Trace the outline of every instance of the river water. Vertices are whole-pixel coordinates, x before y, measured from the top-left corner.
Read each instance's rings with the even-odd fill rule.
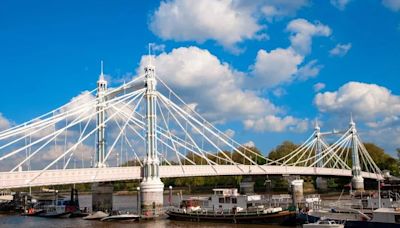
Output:
[[[161,228],[166,227],[181,228],[185,227],[198,228],[232,228],[237,227],[256,228],[260,227],[273,228],[278,228],[281,226],[273,225],[252,225],[211,223],[184,222],[170,220],[164,217],[154,220],[135,222],[107,222],[82,220],[82,218],[47,218],[23,216],[16,214],[10,215],[0,214],[0,228],[15,228],[19,227],[34,228],[55,227],[60,228],[69,227],[73,228],[78,227],[101,227],[99,228],[108,227],[127,227],[150,228]],[[115,210],[127,210],[135,212],[137,207],[137,195],[125,195],[123,196],[113,196],[114,201],[113,206]],[[86,207],[91,208],[91,195],[79,195],[80,207]],[[174,195],[173,202],[176,203],[180,200],[178,197]],[[163,198],[167,200],[168,196]],[[165,205],[169,204],[165,201]]]

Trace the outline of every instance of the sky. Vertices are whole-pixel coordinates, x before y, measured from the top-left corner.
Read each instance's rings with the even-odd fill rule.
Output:
[[[323,131],[347,129],[352,114],[363,141],[376,143],[393,156],[400,145],[400,63],[400,0],[337,0],[323,1],[301,0],[257,0],[253,1],[235,0],[101,1],[0,1],[0,67],[1,71],[0,108],[0,130],[24,122],[63,105],[84,91],[94,89],[100,72],[100,61],[104,60],[104,70],[112,87],[131,79],[141,72],[147,61],[148,45],[152,44],[154,64],[158,75],[188,103],[204,116],[241,143],[253,143],[265,154],[285,140],[301,143],[313,132],[315,121],[319,122]]]

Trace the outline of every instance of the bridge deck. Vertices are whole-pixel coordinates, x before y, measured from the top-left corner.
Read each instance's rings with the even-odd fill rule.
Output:
[[[79,183],[104,182],[110,181],[131,180],[140,179],[140,167],[110,167],[106,168],[89,168],[77,169],[55,170],[49,170],[33,180],[41,171],[2,172],[0,172],[0,189],[16,188],[34,186],[42,186],[57,185]],[[175,177],[215,176],[242,175],[304,175],[327,176],[338,176],[351,177],[351,170],[336,169],[328,168],[301,167],[287,166],[273,166],[263,165],[259,166],[251,165],[220,165],[216,166],[202,165],[187,165],[183,166],[160,166],[160,178]],[[382,175],[366,172],[362,172],[362,177],[370,179],[382,179]]]

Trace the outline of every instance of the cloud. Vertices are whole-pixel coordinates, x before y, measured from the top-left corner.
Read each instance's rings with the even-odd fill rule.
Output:
[[[383,0],[382,2],[384,6],[395,12],[400,11],[400,0]]]
[[[308,120],[303,120],[295,118],[291,116],[287,116],[282,118],[275,116],[271,115],[267,115],[267,116],[260,118],[256,120],[247,120],[243,123],[245,123],[245,128],[248,129],[252,129],[258,132],[263,132],[267,131],[274,132],[282,132],[286,131],[303,132],[308,129],[308,124],[309,126]]]
[[[220,44],[228,48],[235,49],[236,44],[249,39],[259,39],[267,37],[262,32],[265,27],[258,24],[257,20],[253,15],[252,9],[244,7],[238,7],[237,1],[229,0],[212,1],[206,0],[187,1],[185,0],[174,0],[170,1],[162,1],[159,7],[152,16],[150,24],[150,30],[162,39],[180,41],[194,41],[201,43],[207,40],[214,40]]]
[[[329,52],[331,56],[338,56],[342,57],[346,55],[351,48],[352,46],[352,44],[350,43],[346,44],[337,44],[334,48],[329,51],[331,52]]]
[[[157,75],[171,87],[180,96],[198,112],[207,119],[217,123],[235,120],[243,121],[246,126],[247,122],[247,129],[262,131],[277,130],[272,128],[260,128],[254,124],[248,124],[254,122],[267,116],[275,116],[279,119],[278,115],[283,114],[281,108],[276,106],[266,98],[259,96],[255,91],[243,89],[247,81],[247,74],[234,69],[226,63],[220,61],[216,56],[212,55],[209,51],[192,46],[173,49],[170,53],[162,53],[152,58],[156,69]],[[148,56],[143,56],[137,73],[141,74],[148,62],[147,60]],[[285,129],[292,130],[296,121],[301,121],[292,117],[291,123],[285,123]],[[284,131],[283,127],[280,132]]]
[[[257,96],[255,92],[241,89],[245,74],[236,70],[231,68],[228,64],[220,61],[216,56],[212,55],[209,51],[192,46],[174,49],[169,53],[162,53],[154,58],[153,62],[156,67],[157,75],[177,92],[188,103],[194,103],[197,110],[208,118],[214,120],[223,121],[235,119],[251,118],[259,115],[276,113],[280,110],[268,100]],[[148,62],[147,60],[148,56],[143,56],[141,60],[139,71],[141,72]]]
[[[247,142],[242,144],[242,146],[246,147],[251,148],[255,147],[255,143],[253,141],[249,141]]]
[[[270,21],[275,18],[281,18],[287,16],[291,16],[295,15],[297,11],[306,6],[309,4],[309,0],[299,0],[295,1],[291,0],[265,0],[267,1],[263,1],[262,0],[263,4],[261,7],[261,11],[266,18]]]
[[[298,66],[303,62],[303,57],[297,53],[291,48],[284,49],[278,48],[268,52],[262,49],[258,51],[255,63],[252,67],[252,74],[255,76],[254,81],[255,86],[267,88],[271,88],[283,83],[292,81],[294,79],[292,78],[298,71]]]
[[[326,37],[331,35],[331,30],[328,26],[324,25],[319,22],[311,23],[305,19],[299,18],[301,19],[296,19],[291,21],[288,25],[286,29],[291,33],[290,39],[291,45],[295,51],[303,55],[310,53],[311,47],[312,37],[317,36],[324,36]]]
[[[287,48],[277,48],[268,52],[268,51],[262,49],[258,51],[255,62],[251,67],[251,74],[253,77],[248,84],[252,85],[255,88],[272,88],[285,83],[289,83],[295,80],[303,80],[303,81],[318,75],[323,66],[318,64],[317,65],[317,60],[312,60],[305,64],[303,64],[305,57],[310,51],[313,36],[329,36],[331,32],[330,28],[318,22],[313,24],[304,19],[295,19],[288,23],[287,30],[291,32],[290,41],[291,39],[291,46]]]
[[[330,0],[330,2],[332,5],[340,10],[344,10],[345,9],[347,5],[351,0]]]
[[[304,81],[310,78],[316,77],[319,73],[323,66],[317,64],[317,60],[312,60],[306,64],[300,68],[299,68],[297,73],[298,79]]]
[[[9,128],[12,125],[10,119],[9,121],[6,117],[5,118],[1,112],[0,114],[0,130],[4,130]]]
[[[314,84],[313,88],[315,92],[318,92],[325,88],[327,86],[323,83],[318,83]]]
[[[392,92],[386,88],[375,84],[370,84],[358,82],[350,82],[345,84],[336,91],[332,92],[318,93],[314,99],[314,103],[321,112],[339,115],[344,113],[348,114],[352,113],[356,118],[367,122],[367,125],[372,126],[382,126],[382,122],[386,125],[398,120],[400,111],[400,97],[396,95],[392,94]]]
[[[232,129],[227,129],[224,133],[227,137],[232,138],[235,136],[235,131]]]

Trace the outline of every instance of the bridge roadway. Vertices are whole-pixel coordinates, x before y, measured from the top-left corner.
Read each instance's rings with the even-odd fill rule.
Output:
[[[140,171],[140,167],[134,166],[132,167],[118,167],[96,168],[67,169],[63,170],[48,170],[32,181],[41,171],[28,171],[0,172],[0,189],[5,189],[27,187],[32,186],[44,186],[68,184],[79,183],[104,182],[126,180],[135,180],[141,178]],[[174,165],[170,166],[160,166],[160,178],[175,177],[217,176],[242,175],[300,175],[331,176],[342,176],[351,177],[351,170],[327,168],[303,167],[288,166],[254,165],[220,165],[216,166],[202,165],[187,165],[183,166]],[[382,179],[382,175],[366,172],[362,172],[362,177],[370,179]]]

